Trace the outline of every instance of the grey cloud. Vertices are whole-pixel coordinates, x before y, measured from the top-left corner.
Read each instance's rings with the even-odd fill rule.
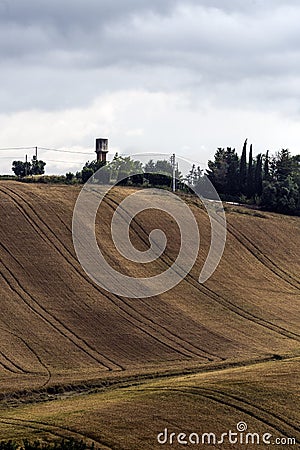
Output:
[[[279,79],[281,88],[272,90],[275,98],[293,95],[288,87],[291,77],[298,78],[300,73],[300,30],[298,25],[300,17],[300,6],[297,1],[265,0],[249,1],[231,0],[151,0],[54,0],[50,1],[38,0],[12,0],[0,2],[0,97],[2,108],[8,110],[32,108],[64,108],[84,104],[103,92],[132,88],[197,91],[213,97],[215,92],[221,93],[222,89],[232,93],[242,88],[244,96],[253,97],[251,86],[278,85]],[[264,89],[259,89],[260,96],[264,97]],[[265,89],[267,101],[269,89]]]
[[[126,0],[127,1],[111,0],[51,0],[51,2],[47,0],[2,0],[0,3],[1,21],[7,23],[13,23],[28,26],[34,24],[47,25],[51,24],[58,30],[73,28],[85,28],[101,26],[108,22],[114,22],[120,18],[133,14],[137,14],[145,10],[150,10],[160,14],[165,14],[169,12],[177,2],[176,0],[166,0],[162,1],[158,0]]]
[[[14,60],[19,58],[33,62],[39,57],[44,64],[43,56],[49,53],[51,64],[51,56],[58,54],[58,50],[68,52],[76,55],[80,49],[88,53],[97,51],[99,44],[105,38],[106,30],[120,22],[126,23],[130,21],[130,17],[152,11],[156,14],[168,14],[178,1],[166,0],[162,2],[158,0],[130,0],[122,1],[100,0],[51,0],[51,2],[43,0],[1,0],[0,5],[0,56],[2,60]]]
[[[300,37],[299,24],[300,8],[289,9],[287,2],[280,12],[274,8],[274,4],[283,5],[280,1],[272,0],[273,7],[256,17],[245,13],[238,16],[227,11],[240,12],[239,4],[253,6],[251,11],[262,11],[256,5],[262,3],[253,1],[244,2],[203,0],[198,2],[189,1],[131,0],[124,1],[96,0],[74,1],[70,0],[45,2],[40,0],[22,1],[11,0],[7,5],[8,12],[0,17],[0,56],[4,58],[20,58],[24,61],[40,62],[46,65],[63,55],[61,63],[78,65],[107,63],[109,64],[129,61],[135,63],[144,62],[149,58],[149,63],[173,60],[176,64],[176,56],[205,54],[226,56],[226,53],[241,55],[242,51],[249,53],[278,48],[298,46]],[[263,0],[264,10],[268,1]],[[183,12],[175,8],[182,7]],[[219,6],[214,10],[213,5]]]

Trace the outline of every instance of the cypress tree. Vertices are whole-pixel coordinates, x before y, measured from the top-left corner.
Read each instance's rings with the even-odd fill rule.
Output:
[[[247,194],[248,198],[251,198],[253,196],[254,192],[254,188],[253,183],[254,185],[253,168],[253,153],[252,144],[250,145],[249,156],[248,170],[247,177]]]
[[[247,138],[244,143],[241,157],[240,161],[239,180],[239,185],[240,193],[244,195],[246,194],[247,174],[247,163],[246,159],[247,143]]]
[[[226,172],[226,188],[225,193],[232,196],[235,196],[239,194],[239,181],[238,177],[239,169],[239,159],[235,149],[230,148],[232,147],[227,147],[226,153],[225,153],[227,169]]]
[[[254,190],[256,195],[261,196],[262,194],[263,187],[262,180],[262,155],[260,154],[258,155],[257,156],[255,170],[255,188]]]
[[[270,179],[269,164],[269,150],[267,150],[264,161],[264,171],[263,169],[264,173],[264,180],[268,181]]]

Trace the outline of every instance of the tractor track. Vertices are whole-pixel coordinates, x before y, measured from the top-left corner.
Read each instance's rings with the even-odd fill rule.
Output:
[[[30,428],[38,431],[42,431],[52,435],[56,437],[67,439],[83,439],[89,444],[93,444],[97,445],[97,448],[105,450],[114,450],[109,446],[107,444],[86,435],[70,428],[60,426],[56,425],[52,425],[45,422],[32,420],[27,420],[18,418],[14,418],[10,417],[4,418],[0,417],[0,423],[17,426],[24,428]]]
[[[288,420],[284,417],[276,413],[271,412],[264,408],[248,401],[237,396],[232,394],[226,393],[222,391],[215,389],[213,389],[213,391],[221,395],[229,397],[227,398],[231,398],[234,400],[243,404],[245,404],[257,409],[263,413],[269,415],[285,424],[286,426],[290,427],[294,431],[298,433],[300,432],[300,427],[296,425],[292,422]]]
[[[75,269],[78,274],[103,296],[107,298],[112,303],[120,310],[129,317],[122,317],[153,339],[174,351],[188,358],[195,357],[200,357],[208,360],[209,361],[216,359],[223,359],[216,355],[213,355],[202,349],[197,348],[192,344],[175,335],[163,327],[139,312],[130,305],[122,298],[113,294],[110,296],[103,292],[98,286],[91,282],[90,278],[86,275],[81,273],[76,266],[78,262],[76,258],[59,238],[54,233],[48,225],[43,219],[32,207],[26,200],[13,190],[7,187],[1,186],[0,191],[2,191],[17,204],[24,216],[28,219],[29,215],[19,201],[14,198],[13,195],[19,198],[32,212],[38,219],[48,230],[64,249],[73,260],[74,258],[74,263],[64,255],[62,250],[52,241],[46,233],[42,231],[33,218],[30,215],[30,223],[38,232],[42,232],[46,238],[59,252],[68,263]],[[171,345],[152,334],[153,332],[162,336],[169,341]],[[145,327],[150,328],[151,332],[148,331],[141,327],[141,323]],[[141,322],[141,317],[145,320],[150,323]],[[3,189],[10,191],[11,195],[3,190]],[[129,311],[123,306],[125,305],[128,307]],[[164,330],[158,331],[158,327]],[[134,317],[133,312],[138,317]],[[179,338],[181,342],[176,342]],[[173,347],[175,343],[177,348]]]
[[[299,280],[282,269],[270,258],[261,251],[260,248],[235,226],[227,221],[227,230],[245,249],[267,269],[285,283],[298,290],[300,289],[300,284]],[[217,220],[215,216],[213,220]]]
[[[299,428],[290,422],[285,420],[280,415],[274,414],[251,403],[229,395],[226,393],[220,391],[216,391],[212,389],[195,388],[187,389],[170,389],[173,391],[182,392],[183,394],[201,396],[212,400],[235,409],[261,422],[288,437],[297,437],[291,433],[296,433],[299,437]]]
[[[13,369],[9,367],[9,366],[2,362],[0,362],[0,363],[5,369],[10,371],[10,372],[18,374],[21,373],[25,374],[26,373],[30,373],[22,368],[22,367],[12,361],[12,359],[11,359],[1,351],[0,352],[0,357],[2,357],[6,362],[6,363],[10,364],[11,367],[13,367]]]
[[[45,369],[47,378],[45,382],[40,386],[40,388],[44,388],[48,384],[51,379],[52,375],[51,372],[47,366],[42,360],[40,357],[28,343],[21,337],[17,334],[11,331],[4,328],[0,327],[1,330],[9,334],[10,334],[20,340],[35,357],[41,366],[41,367]],[[37,374],[37,372],[28,371],[23,369],[22,368],[22,373],[27,374]]]
[[[25,373],[24,371],[20,371],[15,369],[13,369],[7,364],[10,364],[10,362],[6,356],[6,355],[1,352],[0,353],[0,360],[2,355],[3,359],[7,362],[4,362],[0,361],[0,366],[5,370],[11,373],[19,374],[21,373]]]
[[[9,274],[13,278],[13,282],[16,283],[19,290],[13,286],[12,282],[6,277],[2,271],[0,273],[12,291],[14,291],[30,309],[33,312],[49,326],[55,329],[58,333],[71,342],[77,348],[99,363],[101,363],[107,370],[109,367],[104,365],[102,361],[100,361],[87,350],[83,348],[82,344],[76,343],[76,339],[80,339],[66,327],[55,317],[51,314],[35,300],[32,296],[19,282],[14,276],[13,272],[3,263],[2,263],[5,268]],[[5,249],[5,248],[1,242],[0,246]],[[62,327],[66,329],[66,331],[60,328]],[[29,299],[29,300],[25,298],[26,295]],[[10,253],[8,254],[13,257]],[[70,332],[70,335],[67,333]]]
[[[81,339],[55,317],[51,314],[35,300],[33,296],[25,289],[15,277],[9,268],[2,262],[3,265],[9,274],[13,278],[13,282],[18,286],[14,288],[12,281],[9,280],[7,276],[4,275],[3,271],[0,272],[2,276],[12,291],[16,293],[29,308],[33,312],[43,321],[47,323],[47,325],[53,328],[62,336],[71,342],[76,347],[107,369],[112,370],[109,366],[105,365],[99,358],[94,355],[95,351],[87,346],[86,347],[81,343]],[[14,259],[18,262],[14,257],[2,243],[0,243],[0,246]],[[99,353],[98,356],[103,357]]]
[[[265,267],[282,280],[298,290],[300,290],[300,282],[294,277],[283,270],[279,266],[260,250],[258,246],[254,243],[246,236],[232,224],[227,223],[227,228],[230,233],[237,239],[239,243],[243,246]]]
[[[172,332],[166,327],[161,324],[159,324],[142,313],[131,305],[127,303],[125,298],[120,299],[120,297],[114,294],[113,295],[119,299],[128,306],[128,308],[136,313],[138,317],[140,317],[155,326],[155,331],[157,331],[157,326],[163,329],[165,333],[170,334],[174,340],[174,337],[181,342],[179,342],[182,346],[182,341],[186,345],[192,348],[193,355],[207,359],[209,361],[213,361],[217,359],[223,360],[225,359],[217,355],[209,352],[192,344],[188,341],[184,339],[176,333]],[[47,204],[47,208],[52,210],[52,212],[58,219],[69,233],[72,234],[72,230],[65,222],[57,213],[54,209]],[[41,202],[42,198],[34,193],[32,194],[40,200]],[[86,280],[90,283],[90,279]],[[68,251],[64,244],[61,242],[67,250]]]
[[[251,313],[246,311],[206,286],[201,284],[189,273],[184,280],[187,282],[200,292],[206,295],[213,300],[243,318],[251,321],[259,325],[275,332],[281,335],[295,340],[300,341],[300,335],[290,331],[280,326],[274,324]],[[135,218],[131,218],[131,220],[138,228],[140,232],[137,232],[137,234],[143,242],[149,245],[148,240],[142,237],[144,235],[148,236],[146,230],[142,226]],[[174,270],[176,269],[177,264],[170,259],[167,255],[163,254],[160,258],[166,264]],[[118,202],[109,197],[109,200],[126,214],[128,215],[127,211],[120,206]],[[116,209],[110,205],[113,210],[116,211]]]
[[[187,386],[177,387],[163,386],[158,388],[144,388],[138,389],[138,392],[160,392],[162,391],[168,394],[173,392],[185,395],[194,396],[200,396],[237,410],[261,422],[286,436],[292,437],[296,438],[295,433],[300,437],[300,428],[291,421],[276,413],[271,412],[262,407],[248,401],[222,391],[209,388],[200,388]]]
[[[42,319],[41,318],[47,322],[47,320],[42,317],[30,304],[24,297],[25,296],[16,289],[8,278],[8,277],[4,275],[3,271],[0,271],[0,273],[2,277],[5,281],[11,290],[17,294],[18,296],[30,309],[32,311],[38,315],[40,319]],[[52,375],[49,369],[39,356],[29,345],[24,339],[21,339],[22,341],[27,347],[35,356],[39,362],[42,367],[46,370],[47,374],[47,379],[43,385],[40,387],[44,387],[50,380]],[[21,286],[17,280],[15,279],[13,275],[4,263],[2,262],[3,265],[10,275],[14,280],[23,292],[24,293],[30,297],[27,293]],[[22,369],[23,374],[24,373],[31,373],[33,372],[29,372]],[[0,246],[2,247],[2,245],[0,242]],[[15,333],[10,333],[13,334]]]
[[[21,373],[25,374],[34,373],[24,369],[18,364],[16,363],[4,353],[1,351],[0,350],[0,354],[5,361],[13,367],[13,369],[12,369],[4,363],[2,362],[0,363],[5,369],[10,371],[10,372],[18,374]],[[14,336],[23,341],[23,339],[21,339],[12,332],[9,331],[1,327],[0,326],[0,330],[1,330],[9,334]],[[27,344],[24,344],[28,347],[26,348],[29,348]]]

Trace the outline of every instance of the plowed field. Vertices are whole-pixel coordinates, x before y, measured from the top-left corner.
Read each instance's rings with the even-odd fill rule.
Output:
[[[164,447],[156,441],[157,434],[166,428],[175,433],[208,431],[220,434],[236,427],[238,421],[245,421],[252,432],[269,432],[275,436],[299,437],[300,277],[300,219],[227,205],[227,243],[221,263],[211,278],[201,286],[197,280],[209,248],[210,236],[209,222],[205,211],[195,199],[185,198],[198,221],[201,238],[201,247],[197,261],[189,275],[173,289],[159,296],[143,299],[125,298],[108,292],[94,284],[79,265],[72,243],[72,213],[80,188],[72,186],[32,185],[13,182],[0,182],[0,407],[0,438],[49,437],[54,436],[88,438],[101,448],[122,449],[148,449]],[[172,265],[180,246],[179,229],[168,215],[151,210],[139,214],[132,223],[130,234],[133,244],[140,250],[148,248],[148,235],[155,228],[163,229],[168,239],[167,249],[157,262],[143,265],[125,260],[116,249],[110,235],[110,226],[113,213],[121,200],[134,190],[118,187],[111,192],[98,212],[97,229],[98,242],[109,264],[116,269],[134,277],[145,277],[165,270]],[[233,448],[229,445],[216,443],[210,446],[217,448]],[[181,448],[180,443],[168,443],[169,448]]]

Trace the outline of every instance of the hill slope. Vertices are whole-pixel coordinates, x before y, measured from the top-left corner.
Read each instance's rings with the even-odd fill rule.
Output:
[[[0,306],[0,375],[2,392],[23,388],[38,388],[51,384],[64,383],[130,373],[137,373],[196,366],[207,363],[268,357],[273,354],[290,355],[296,354],[300,342],[299,299],[299,275],[300,219],[263,213],[262,217],[229,210],[227,215],[228,223],[228,238],[222,262],[211,279],[202,286],[196,281],[206,253],[209,240],[209,225],[204,211],[193,201],[190,205],[200,225],[202,245],[198,260],[190,275],[172,290],[155,298],[143,299],[126,299],[106,292],[91,282],[80,266],[74,253],[71,231],[72,212],[79,188],[68,186],[25,185],[13,182],[0,182],[0,257],[1,261]],[[129,190],[119,188],[114,190],[99,213],[98,233],[99,241],[111,265],[133,276],[146,276],[150,273],[166,269],[175,256],[179,246],[178,229],[164,215],[153,212],[140,214],[132,228],[132,239],[137,247],[144,248],[148,233],[154,228],[163,228],[170,239],[166,254],[154,265],[145,267],[134,263],[126,265],[114,247],[108,232],[114,207]]]
[[[160,449],[167,435],[166,448],[180,449],[184,445],[177,442],[179,433],[185,433],[186,439],[192,438],[192,442],[196,442],[195,434],[199,436],[199,445],[185,445],[189,448],[222,448],[226,449],[239,448],[256,449],[259,443],[263,448],[299,448],[300,436],[298,399],[299,401],[299,358],[291,358],[284,361],[272,361],[254,364],[247,367],[232,368],[201,373],[169,377],[151,381],[133,380],[116,387],[95,390],[87,395],[76,395],[42,403],[25,405],[9,410],[0,411],[0,427],[1,437],[7,439],[47,439],[52,440],[59,437],[80,439],[84,438],[88,443],[94,443],[99,449],[146,450]],[[247,432],[232,435],[232,439],[238,438],[238,444],[229,443],[228,434],[221,445],[214,444],[212,439],[219,441],[223,433],[237,433],[237,425],[247,427]],[[214,433],[208,445],[208,436],[204,433]],[[266,433],[269,446],[262,438]],[[253,433],[255,444],[251,445]],[[160,434],[160,443],[156,440]]]

